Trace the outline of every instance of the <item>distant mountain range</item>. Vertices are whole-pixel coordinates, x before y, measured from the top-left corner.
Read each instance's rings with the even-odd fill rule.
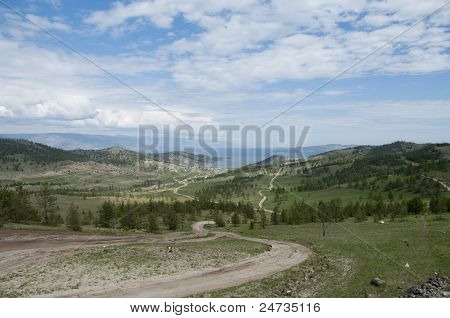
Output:
[[[56,148],[67,150],[81,149],[90,150],[95,150],[116,147],[125,148],[131,150],[137,150],[137,145],[138,141],[136,137],[121,135],[112,136],[102,135],[94,135],[70,133],[44,133],[42,134],[0,134],[0,138],[17,139],[22,139],[50,146]]]
[[[273,154],[286,157],[308,157],[319,154],[331,151],[344,149],[356,147],[358,145],[351,144],[347,145],[339,144],[325,144],[327,145],[308,146],[300,148],[294,148],[276,149]]]
[[[73,133],[44,133],[40,134],[0,134],[0,138],[17,139],[22,139],[42,144],[56,148],[67,150],[81,149],[88,150],[97,150],[114,147],[119,147],[134,151],[138,151],[138,140],[136,136],[114,135],[116,136],[102,135],[79,134]],[[328,145],[311,146],[300,149],[296,148],[292,149],[284,148],[278,148],[271,151],[271,155],[306,157],[330,151],[353,147],[356,145],[326,144]],[[187,140],[180,140],[181,147],[190,147],[197,150],[195,152],[203,153],[202,151],[193,141]],[[226,152],[222,145],[217,151],[219,156],[223,157]],[[174,149],[169,150],[174,152]]]

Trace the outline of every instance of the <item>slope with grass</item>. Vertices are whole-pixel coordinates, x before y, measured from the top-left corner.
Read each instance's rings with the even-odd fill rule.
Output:
[[[309,260],[283,272],[264,279],[228,289],[205,294],[202,296],[223,297],[393,297],[399,297],[411,286],[418,285],[436,273],[446,276],[450,276],[450,215],[446,214],[442,220],[432,216],[409,217],[403,222],[389,222],[382,224],[371,222],[357,223],[352,220],[328,226],[326,236],[322,238],[321,225],[313,223],[300,225],[272,225],[265,229],[248,230],[248,225],[227,228],[229,230],[244,235],[263,238],[273,238],[300,243],[312,248],[314,254]],[[377,288],[370,285],[370,280],[376,277],[386,280],[386,286]]]

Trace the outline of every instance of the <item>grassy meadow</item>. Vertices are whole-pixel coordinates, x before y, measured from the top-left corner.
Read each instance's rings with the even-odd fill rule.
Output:
[[[436,274],[450,275],[450,214],[445,214],[442,220],[430,215],[409,217],[404,221],[381,224],[370,221],[359,223],[350,220],[340,223],[328,225],[325,237],[322,237],[321,224],[316,223],[297,225],[271,225],[262,230],[257,224],[252,231],[247,224],[236,227],[228,227],[227,230],[249,236],[297,242],[311,248],[315,255],[305,262],[288,270],[264,279],[239,286],[202,295],[216,297],[370,297],[399,297],[410,287],[421,283]],[[383,279],[387,284],[383,287],[372,287],[369,282],[376,277]]]

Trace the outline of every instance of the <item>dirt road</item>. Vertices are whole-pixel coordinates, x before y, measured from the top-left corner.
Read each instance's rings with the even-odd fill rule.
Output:
[[[51,251],[64,250],[78,248],[82,243],[84,248],[91,245],[99,245],[120,244],[130,242],[171,242],[175,244],[179,242],[210,240],[222,237],[229,237],[263,243],[271,246],[271,250],[244,260],[217,268],[209,268],[184,272],[171,275],[147,278],[137,282],[127,282],[92,288],[68,290],[40,296],[45,297],[183,297],[239,285],[254,280],[260,279],[289,268],[305,260],[311,255],[311,251],[305,247],[295,243],[245,237],[233,233],[223,232],[213,232],[209,237],[203,226],[215,223],[211,221],[204,221],[193,224],[193,234],[173,233],[161,235],[95,237],[85,244],[88,235],[70,235],[48,231],[23,231],[14,236],[14,230],[0,230],[0,270],[11,269],[47,256]]]
[[[259,205],[259,208],[264,210],[264,211],[269,213],[273,213],[273,210],[267,209],[263,207],[264,203],[267,199],[267,197],[262,193],[262,189],[258,192],[261,197],[262,197],[258,205]],[[270,192],[273,188],[273,183],[275,180],[280,174],[282,170],[282,168],[280,168],[273,178],[271,180],[269,184],[269,190]]]
[[[184,194],[182,194],[178,193],[179,189],[180,189],[187,186],[192,182],[194,181],[192,180],[198,176],[193,176],[195,177],[190,177],[183,180],[177,180],[174,176],[174,180],[179,183],[181,183],[181,185],[173,189],[173,193],[180,196],[186,197],[187,199],[194,200],[195,198],[191,196]]]
[[[229,237],[263,243],[271,246],[271,250],[251,258],[217,268],[210,268],[180,273],[168,276],[148,278],[137,283],[125,284],[121,286],[113,285],[93,290],[73,290],[47,295],[51,297],[182,297],[240,285],[244,283],[263,278],[289,268],[305,260],[312,254],[308,248],[295,243],[245,237],[233,233],[219,232],[212,232],[216,235],[212,238]],[[205,235],[204,224],[214,224],[211,220],[194,223],[193,229],[196,235]]]
[[[450,191],[450,186],[449,186],[445,183],[442,181],[436,178],[427,176],[426,175],[422,175],[422,177],[430,179],[438,183],[448,191]]]

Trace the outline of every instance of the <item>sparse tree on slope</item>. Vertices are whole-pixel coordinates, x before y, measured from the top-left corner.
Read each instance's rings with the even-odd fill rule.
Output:
[[[40,191],[37,196],[37,204],[40,210],[41,222],[46,225],[53,225],[57,224],[57,213],[56,200],[57,200],[56,196],[51,195],[50,189],[47,183],[41,187]]]
[[[113,227],[115,214],[114,211],[114,204],[109,201],[104,201],[106,202],[103,202],[98,211],[98,220],[97,225],[101,227],[105,227],[109,228]]]
[[[215,224],[216,222],[217,227],[225,227],[225,222],[223,216],[224,215],[220,212],[216,212],[214,218]]]
[[[264,230],[266,227],[267,223],[267,219],[265,211],[262,209],[259,210],[261,226]]]
[[[72,202],[69,208],[66,220],[66,226],[70,229],[74,231],[81,231],[82,229],[81,225],[80,214],[77,206],[75,206]]]
[[[154,233],[158,232],[159,231],[159,227],[157,218],[155,214],[151,212],[152,213],[149,213],[147,220],[147,232]]]
[[[238,226],[240,223],[240,218],[237,212],[234,212],[232,216],[232,219],[231,219],[233,226]]]

